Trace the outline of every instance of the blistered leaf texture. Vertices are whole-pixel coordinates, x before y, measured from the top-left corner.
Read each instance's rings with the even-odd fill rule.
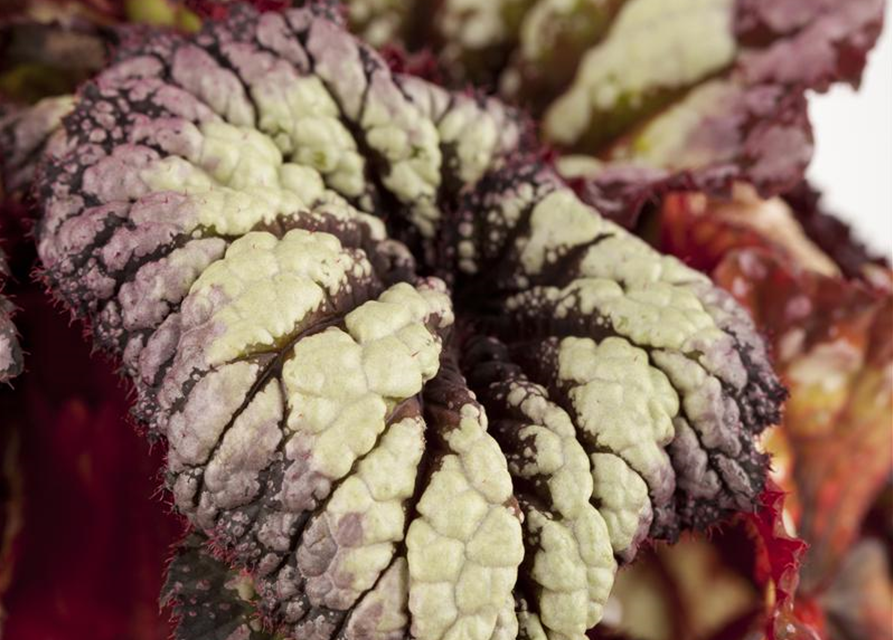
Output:
[[[167,481],[177,507],[204,534],[223,560],[252,578],[255,606],[266,626],[285,636],[311,640],[577,638],[599,622],[619,563],[631,560],[645,537],[674,538],[682,528],[706,527],[733,510],[751,509],[762,488],[766,462],[753,443],[756,435],[777,420],[782,393],[749,317],[705,277],[658,253],[579,200],[552,169],[533,160],[525,120],[499,101],[445,90],[419,78],[392,72],[378,54],[346,32],[336,12],[318,3],[309,8],[259,14],[242,6],[190,37],[166,33],[130,39],[107,70],[80,91],[40,170],[38,249],[51,288],[90,325],[98,344],[117,355],[136,386],[136,416],[169,445]]]

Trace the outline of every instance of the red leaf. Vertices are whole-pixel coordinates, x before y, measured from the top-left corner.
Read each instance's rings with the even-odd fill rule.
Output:
[[[770,480],[762,497],[762,506],[758,512],[741,516],[753,531],[756,555],[756,580],[768,593],[769,608],[766,615],[766,640],[818,640],[822,636],[808,622],[806,613],[795,607],[795,594],[797,586],[799,569],[807,547],[806,543],[787,532],[783,521],[785,493]]]
[[[17,380],[15,393],[0,391],[0,412],[5,432],[17,434],[20,444],[17,458],[23,503],[21,529],[14,549],[12,569],[4,602],[8,615],[4,630],[8,638],[18,640],[119,640],[165,640],[170,633],[165,616],[159,614],[157,601],[170,546],[181,534],[182,526],[156,494],[163,452],[159,446],[151,453],[127,420],[128,395],[117,378],[107,373],[107,364],[91,357],[78,332],[33,289],[18,295],[29,370]]]

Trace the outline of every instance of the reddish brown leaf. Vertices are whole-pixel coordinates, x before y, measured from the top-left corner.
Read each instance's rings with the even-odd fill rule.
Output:
[[[150,454],[143,440],[127,422],[128,396],[115,376],[108,373],[106,364],[91,357],[79,334],[37,291],[18,294],[25,345],[29,351],[29,370],[17,380],[15,393],[0,390],[0,414],[4,434],[18,434],[18,451],[6,445],[0,458],[18,465],[20,472],[12,475],[14,491],[22,496],[21,509],[13,511],[12,524],[22,527],[14,545],[4,552],[2,582],[9,584],[2,601],[8,615],[4,637],[19,640],[45,640],[52,637],[67,640],[166,640],[169,633],[165,614],[159,615],[157,599],[170,546],[181,534],[181,525],[156,492],[163,451],[158,447]]]
[[[813,547],[804,571],[804,586],[809,592],[822,588],[832,577],[860,529],[863,518],[891,470],[890,421],[893,392],[889,386],[893,368],[893,297],[889,292],[873,290],[858,282],[826,277],[797,268],[762,250],[748,250],[730,254],[715,271],[716,279],[749,308],[760,326],[774,338],[777,364],[791,391],[783,431],[791,457],[790,485],[796,493],[798,530]]]

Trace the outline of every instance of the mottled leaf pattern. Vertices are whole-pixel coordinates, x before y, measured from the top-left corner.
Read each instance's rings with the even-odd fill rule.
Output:
[[[167,482],[176,504],[230,566],[251,576],[259,615],[271,630],[301,639],[580,638],[601,619],[618,562],[629,561],[646,536],[674,539],[682,528],[704,528],[733,511],[752,509],[762,490],[767,460],[755,447],[755,437],[778,419],[783,393],[748,316],[704,276],[657,252],[580,201],[551,168],[535,160],[525,120],[496,99],[445,90],[419,78],[392,72],[377,53],[348,34],[329,4],[277,13],[237,7],[192,37],[173,33],[131,34],[108,69],[82,89],[39,170],[36,193],[41,209],[37,244],[46,279],[57,295],[90,325],[98,344],[118,357],[135,386],[137,418],[168,445]]]

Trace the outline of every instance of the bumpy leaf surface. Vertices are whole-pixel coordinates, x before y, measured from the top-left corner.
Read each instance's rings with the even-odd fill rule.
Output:
[[[136,416],[169,444],[167,480],[178,509],[209,537],[219,556],[252,576],[264,622],[287,636],[301,638],[579,638],[600,620],[618,562],[630,560],[645,537],[674,538],[682,527],[706,527],[732,510],[751,509],[762,489],[766,463],[753,441],[776,418],[783,393],[748,316],[702,275],[658,253],[584,204],[548,167],[528,159],[526,123],[500,102],[465,93],[451,93],[416,77],[392,73],[378,54],[346,33],[334,9],[316,3],[310,8],[260,14],[240,7],[192,37],[163,33],[127,42],[110,68],[81,90],[61,136],[53,138],[36,187],[42,210],[37,245],[49,284],[77,314],[88,319],[98,343],[120,357],[137,390]]]

